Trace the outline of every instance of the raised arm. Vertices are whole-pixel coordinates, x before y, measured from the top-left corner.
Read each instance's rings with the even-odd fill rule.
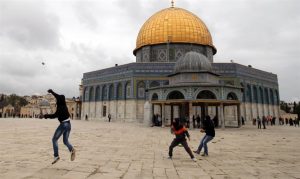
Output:
[[[58,96],[60,96],[51,89],[50,90],[49,88],[48,93],[50,93],[57,99]]]

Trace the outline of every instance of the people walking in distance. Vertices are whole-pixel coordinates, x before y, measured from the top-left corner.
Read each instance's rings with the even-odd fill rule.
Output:
[[[275,125],[276,121],[276,117],[274,115],[272,119],[272,124]]]
[[[213,119],[214,124],[216,128],[219,126],[219,123],[217,115],[215,115]]]
[[[196,119],[194,114],[192,118],[193,128],[196,128]]]
[[[193,152],[199,155],[203,147],[204,149],[204,154],[203,152],[202,156],[208,156],[208,150],[207,143],[212,140],[215,136],[215,132],[214,125],[213,121],[209,118],[211,117],[207,115],[204,120],[203,123],[203,128],[199,131],[203,133],[205,132],[205,135],[201,140],[197,150]]]
[[[292,118],[290,118],[289,121],[290,126],[293,126],[293,122],[294,123]]]
[[[245,125],[244,117],[243,116],[241,117],[242,125]]]
[[[108,120],[110,123],[111,119],[111,114],[108,114]]]
[[[190,156],[193,161],[196,161],[196,159],[193,154],[191,150],[188,145],[187,141],[186,140],[186,136],[190,141],[190,136],[186,128],[181,124],[180,123],[179,118],[175,118],[175,122],[174,120],[172,127],[171,125],[171,133],[174,133],[175,135],[175,137],[172,142],[170,146],[169,147],[169,158],[172,159],[173,155],[173,149],[179,144],[181,144],[184,148],[186,151]]]
[[[258,129],[261,129],[261,122],[262,122],[259,116],[257,118]]]
[[[186,127],[189,128],[190,128],[190,122],[189,115],[186,115],[185,119],[186,121]]]
[[[198,114],[196,118],[197,124],[197,128],[200,128],[200,122],[201,120],[199,114]]]
[[[51,163],[53,164],[57,162],[60,159],[58,149],[58,144],[57,142],[59,138],[63,135],[63,141],[64,143],[67,147],[71,154],[71,160],[72,162],[75,158],[75,151],[74,147],[70,144],[68,140],[70,133],[71,129],[70,116],[68,109],[66,105],[65,97],[66,96],[57,94],[51,89],[50,88],[47,92],[52,94],[56,99],[56,112],[53,114],[46,114],[45,113],[44,118],[49,118],[53,119],[54,118],[58,118],[60,124],[57,128],[54,134],[52,139],[54,154],[54,161]]]
[[[295,119],[295,128],[297,124],[299,128],[299,118],[297,116]]]
[[[257,119],[253,118],[253,120],[252,120],[254,127],[256,125]]]
[[[263,129],[266,129],[266,123],[267,119],[264,115],[262,118],[262,121]]]

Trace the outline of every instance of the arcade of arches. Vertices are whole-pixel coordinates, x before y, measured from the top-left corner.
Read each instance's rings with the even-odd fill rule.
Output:
[[[158,100],[158,95],[155,93],[153,94],[151,99],[152,109],[152,115],[160,115],[163,120],[162,124],[169,127],[175,118],[187,118],[191,119],[199,115],[202,120],[207,114],[212,118],[217,118],[217,122],[216,126],[224,128],[226,124],[225,119],[231,119],[231,121],[236,121],[236,127],[240,127],[241,123],[240,118],[241,118],[240,107],[240,103],[235,93],[232,92],[228,94],[226,100],[218,100],[213,92],[206,90],[201,91],[197,96],[196,99],[190,100],[185,100],[184,95],[179,91],[175,90],[169,93],[166,100]]]

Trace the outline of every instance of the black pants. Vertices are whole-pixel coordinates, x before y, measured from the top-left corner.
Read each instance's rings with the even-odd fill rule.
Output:
[[[266,129],[266,125],[265,122],[262,122],[263,126],[263,129]]]
[[[194,155],[193,155],[191,150],[188,145],[186,139],[181,139],[175,138],[172,142],[170,146],[169,147],[169,156],[172,157],[173,149],[175,147],[179,144],[183,144],[182,145],[185,149],[188,154],[189,154],[191,158],[194,158]]]

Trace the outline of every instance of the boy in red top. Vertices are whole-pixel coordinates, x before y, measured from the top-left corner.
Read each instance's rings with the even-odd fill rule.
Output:
[[[197,161],[188,145],[185,136],[190,140],[190,136],[186,128],[182,125],[180,123],[178,118],[176,118],[174,123],[173,124],[171,130],[173,131],[171,132],[175,134],[175,137],[172,142],[170,146],[169,147],[169,158],[172,159],[173,148],[180,144],[184,147],[186,151],[190,156],[192,160],[196,162]]]

